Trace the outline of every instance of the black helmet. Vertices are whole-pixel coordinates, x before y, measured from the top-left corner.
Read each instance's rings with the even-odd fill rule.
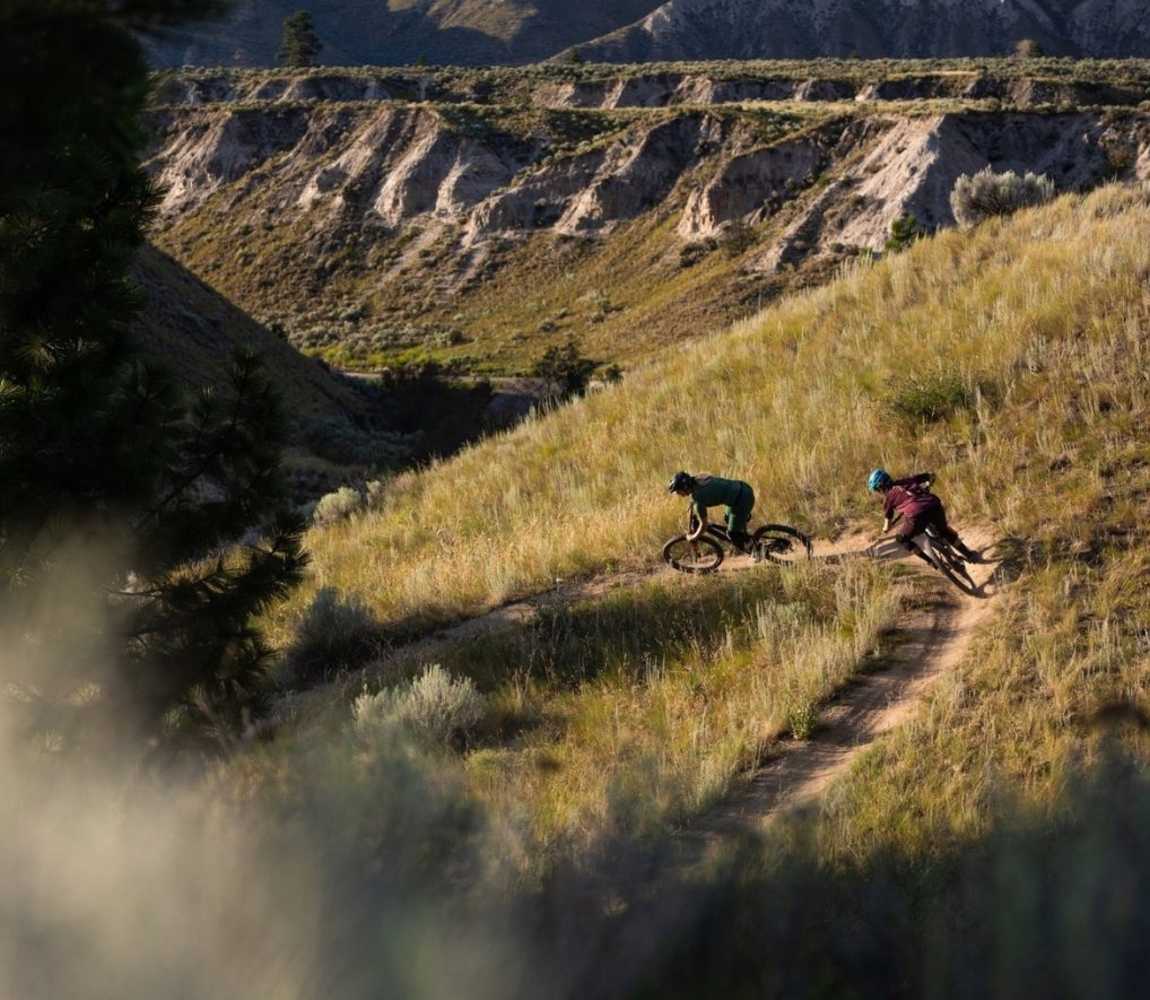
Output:
[[[677,472],[668,485],[668,492],[674,493],[681,492],[688,492],[694,487],[695,479],[691,475],[684,471]]]

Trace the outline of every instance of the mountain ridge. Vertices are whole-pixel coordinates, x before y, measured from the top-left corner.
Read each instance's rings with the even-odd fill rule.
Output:
[[[1113,58],[1150,56],[1150,21],[1140,0],[846,0],[816,0],[800,7],[787,0],[591,0],[575,5],[559,0],[511,0],[496,4],[476,0],[398,0],[365,3],[361,0],[239,0],[229,17],[143,40],[153,65],[163,68],[192,65],[253,67],[275,65],[283,20],[298,9],[312,12],[323,48],[318,59],[322,65],[519,65],[546,60],[612,62],[732,59],[843,57],[860,58],[993,56],[1009,54],[1020,39],[1031,39],[1049,54]]]
[[[300,9],[312,13],[323,46],[318,60],[325,65],[411,65],[421,62],[467,65],[534,62],[633,22],[654,8],[654,0],[582,0],[576,17],[571,15],[564,0],[507,0],[496,5],[478,0],[380,0],[374,4],[356,0],[238,0],[228,18],[167,33],[164,37],[143,40],[151,61],[155,66],[206,65],[262,66],[275,65],[283,19]]]
[[[860,58],[955,57],[1009,54],[1022,39],[1031,39],[1049,54],[1081,56],[1134,57],[1150,51],[1150,30],[1144,5],[1135,0],[1082,0],[1064,5],[1052,0],[913,0],[815,0],[799,8],[786,0],[669,0],[643,18],[579,48],[580,57],[591,61],[634,62],[712,58],[796,58],[820,56]]]

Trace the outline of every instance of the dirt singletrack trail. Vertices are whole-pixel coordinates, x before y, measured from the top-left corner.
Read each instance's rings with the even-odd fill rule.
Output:
[[[856,676],[824,705],[812,736],[806,741],[779,740],[771,749],[771,758],[736,787],[720,804],[687,828],[681,838],[691,854],[703,856],[732,834],[760,832],[778,815],[810,807],[862,752],[880,737],[908,719],[938,676],[955,667],[965,654],[976,629],[994,612],[994,565],[972,566],[972,575],[983,590],[982,596],[965,594],[925,567],[915,570],[908,605],[885,636],[886,650],[868,672]],[[862,537],[854,536],[816,553],[826,558],[848,558],[866,555]],[[987,542],[984,532],[968,531],[967,540],[977,546]],[[898,558],[889,548],[876,554],[878,558]]]
[[[908,605],[885,637],[886,651],[868,672],[856,676],[821,707],[812,738],[804,741],[778,740],[769,750],[770,760],[739,783],[720,804],[692,822],[680,835],[685,852],[699,860],[734,833],[758,831],[777,814],[810,805],[848,768],[856,756],[908,717],[937,677],[960,661],[977,626],[991,614],[994,604],[993,565],[971,567],[973,577],[986,591],[977,597],[961,592],[939,574],[910,560],[915,566]],[[391,649],[378,660],[380,667],[393,657],[425,657],[429,663],[447,646],[529,625],[544,609],[564,606],[662,578],[669,580],[682,578],[667,565],[609,574],[585,580],[558,583],[553,589],[515,600]],[[869,533],[855,531],[833,541],[815,540],[812,559],[830,563],[861,558],[906,559],[893,545],[873,550]],[[767,568],[745,556],[727,557],[719,573],[739,573]],[[964,534],[975,547],[988,543],[988,533],[972,529]]]
[[[558,583],[551,589],[515,599],[457,623],[438,628],[421,637],[398,644],[387,655],[419,655],[432,657],[443,647],[528,625],[543,609],[566,606],[659,579],[671,580],[682,577],[669,566],[661,563],[651,568],[600,575],[589,579]],[[842,535],[837,541],[814,540],[812,559],[828,561],[867,557],[872,536],[861,531]],[[748,556],[728,554],[717,573],[730,574],[771,567],[756,562]],[[974,544],[981,544],[976,532],[970,536]]]
[[[442,627],[421,638],[397,648],[409,653],[413,648],[431,647],[486,635],[529,623],[542,609],[572,604],[658,579],[680,579],[684,577],[664,562],[647,569],[598,575],[589,579],[558,583],[554,588],[508,602],[452,625]],[[869,543],[862,535],[852,535],[833,543],[815,541],[812,558],[837,558],[855,555]],[[728,554],[717,573],[726,574],[745,572],[765,565],[756,562],[749,556]]]

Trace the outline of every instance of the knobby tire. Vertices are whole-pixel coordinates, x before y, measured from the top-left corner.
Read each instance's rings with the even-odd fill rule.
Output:
[[[761,554],[764,560],[784,565],[810,559],[812,554],[812,544],[810,539],[800,531],[789,526],[777,524],[768,524],[757,529],[753,535],[754,546]]]
[[[712,538],[703,535],[693,541],[688,540],[686,535],[680,535],[668,541],[663,548],[663,557],[674,569],[687,573],[704,574],[716,571],[723,562],[725,554],[721,545]]]

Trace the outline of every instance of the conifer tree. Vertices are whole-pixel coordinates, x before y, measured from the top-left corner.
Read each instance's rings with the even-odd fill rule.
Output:
[[[140,297],[129,276],[154,199],[140,164],[140,115],[147,92],[149,71],[130,29],[144,30],[217,11],[217,3],[190,0],[9,0],[0,14],[0,641],[6,648],[0,670],[44,711],[80,704],[79,691],[125,726],[128,705],[152,728],[175,712],[233,724],[259,700],[265,651],[250,620],[294,585],[304,564],[298,520],[279,511],[279,406],[254,357],[238,357],[230,384],[187,404],[169,374],[141,362],[133,344]],[[252,545],[238,551],[233,544],[250,532]]]
[[[890,235],[883,246],[886,252],[893,254],[899,253],[907,249],[926,235],[914,215],[910,213],[904,213],[891,222]]]
[[[309,67],[314,65],[322,46],[315,29],[312,15],[307,11],[301,10],[289,16],[284,20],[279,59],[281,65],[292,67]]]

